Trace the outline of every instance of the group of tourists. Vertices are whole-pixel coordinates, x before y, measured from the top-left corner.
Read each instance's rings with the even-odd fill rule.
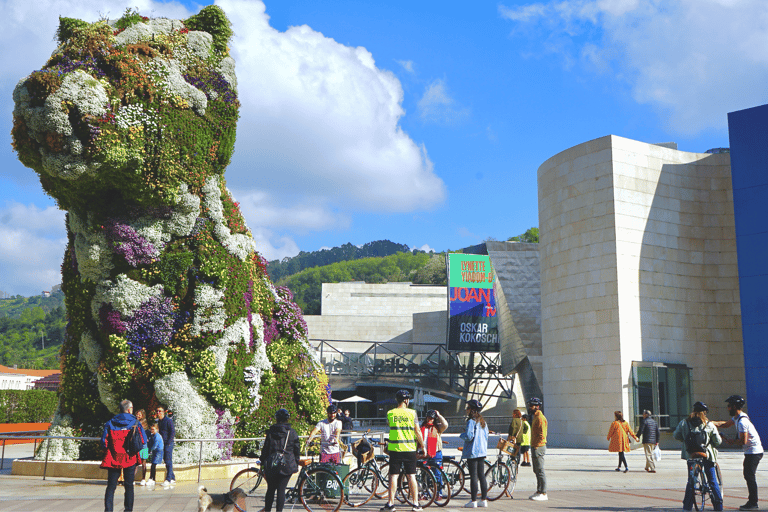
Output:
[[[123,400],[119,405],[120,412],[105,424],[100,444],[106,451],[100,467],[107,470],[108,476],[105,494],[105,512],[112,512],[115,491],[121,478],[125,489],[124,508],[125,512],[132,512],[134,499],[133,489],[136,477],[136,467],[142,467],[142,478],[139,484],[154,486],[156,477],[156,465],[164,461],[166,465],[166,478],[162,486],[166,488],[176,483],[172,463],[172,454],[175,437],[175,427],[172,418],[166,414],[168,409],[162,405],[155,408],[156,420],[150,425],[147,420],[146,412],[142,409],[133,414],[133,403],[129,400]],[[140,445],[140,450],[132,454],[133,438],[138,437],[139,441],[135,444]],[[146,461],[151,464],[149,479],[146,478]]]

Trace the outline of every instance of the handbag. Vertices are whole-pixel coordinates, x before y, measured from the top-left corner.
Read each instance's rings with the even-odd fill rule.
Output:
[[[288,431],[283,449],[280,453],[276,451],[269,454],[264,464],[264,470],[267,475],[275,475],[282,474],[283,470],[287,470],[287,462],[285,459],[285,451],[287,448],[287,444],[290,433]]]
[[[657,462],[662,460],[661,459],[661,451],[658,445],[656,445],[652,453],[653,460]]]

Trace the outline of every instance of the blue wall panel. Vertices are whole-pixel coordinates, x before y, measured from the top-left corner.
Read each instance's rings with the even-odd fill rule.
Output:
[[[728,113],[732,177],[743,333],[748,412],[761,437],[764,447],[768,448],[768,388],[765,377],[768,370],[768,267],[768,105]]]

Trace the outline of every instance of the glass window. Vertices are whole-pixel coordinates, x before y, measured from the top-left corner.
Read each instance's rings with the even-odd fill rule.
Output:
[[[653,416],[657,418],[661,429],[672,429],[687,415],[691,400],[691,392],[690,383],[691,369],[685,365],[638,361],[633,361],[633,399],[635,426],[637,426],[643,410],[647,409],[653,411]]]

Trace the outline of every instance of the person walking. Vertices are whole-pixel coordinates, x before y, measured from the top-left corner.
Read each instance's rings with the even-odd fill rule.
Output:
[[[410,491],[411,501],[413,503],[412,512],[419,512],[423,510],[418,501],[418,491],[416,479],[417,448],[424,449],[424,443],[417,422],[416,412],[408,407],[410,399],[410,392],[402,389],[396,392],[397,407],[387,412],[387,419],[389,427],[389,436],[386,450],[390,457],[389,464],[389,477],[388,500],[386,505],[380,509],[380,512],[394,512],[394,494],[396,490],[398,477],[401,473],[407,477]]]
[[[644,410],[642,419],[636,435],[642,438],[642,442],[646,461],[645,470],[650,473],[656,473],[655,466],[656,462],[653,455],[654,451],[658,445],[660,436],[660,431],[657,423],[652,417],[651,410]]]
[[[167,406],[161,405],[156,408],[156,421],[158,425],[158,429],[163,441],[163,458],[166,468],[166,476],[162,487],[168,487],[176,484],[173,468],[173,452],[175,437],[175,425],[173,420],[167,413]]]
[[[489,428],[480,412],[483,406],[478,400],[472,399],[466,403],[467,421],[465,429],[459,436],[465,441],[462,453],[462,459],[467,461],[470,478],[470,489],[471,501],[465,504],[463,508],[487,507],[487,484],[484,464],[487,454]],[[481,499],[477,501],[478,489],[479,484]]]
[[[442,457],[443,457],[442,450],[443,444],[441,435],[448,427],[448,422],[438,411],[434,410],[428,411],[424,420],[421,425],[421,435],[424,442],[424,454],[429,464],[436,465],[442,469],[443,468]],[[438,485],[438,489],[442,489],[442,473],[438,471],[434,474]]]
[[[763,456],[763,449],[759,435],[754,425],[742,410],[745,404],[745,399],[738,395],[731,395],[726,401],[729,414],[732,419],[725,421],[714,421],[715,426],[724,428],[736,425],[737,429],[737,436],[735,440],[726,440],[727,444],[742,445],[744,454],[743,474],[748,490],[748,502],[738,508],[742,510],[758,510],[758,489],[756,479],[756,473],[757,467]]]
[[[614,411],[615,420],[611,424],[607,436],[609,443],[609,452],[618,452],[618,466],[615,471],[621,471],[621,465],[624,464],[624,473],[628,472],[628,468],[625,456],[625,452],[629,452],[631,449],[628,435],[632,437],[637,441],[640,440],[630,428],[628,423],[624,420],[622,411]]]
[[[292,475],[298,472],[298,466],[300,459],[300,441],[298,435],[288,422],[290,418],[290,412],[282,407],[275,414],[276,423],[270,427],[266,434],[260,460],[267,465],[264,469],[267,483],[267,489],[264,500],[264,512],[271,512],[273,503],[277,512],[282,512],[285,504],[285,490]],[[271,467],[267,462],[272,454],[282,454],[284,463],[276,467]]]
[[[320,463],[332,463],[341,464],[340,437],[342,429],[342,422],[336,418],[338,409],[336,405],[331,404],[326,408],[327,418],[317,423],[307,439],[307,446],[309,446],[311,440],[319,434],[320,440]]]
[[[702,402],[698,401],[693,405],[693,409],[688,418],[682,420],[677,426],[673,434],[674,439],[684,442],[680,458],[688,461],[688,469],[690,473],[691,459],[695,457],[706,457],[703,464],[705,473],[710,486],[712,506],[715,511],[723,511],[723,500],[718,478],[716,465],[717,459],[717,448],[723,442],[716,426],[707,417],[708,407]],[[692,483],[690,477],[686,486],[683,502],[683,509],[687,511],[692,510],[695,497]]]
[[[134,480],[136,467],[140,462],[139,454],[128,454],[125,447],[128,436],[132,431],[141,436],[142,442],[146,444],[146,438],[143,429],[133,414],[133,403],[128,400],[122,400],[119,405],[120,412],[105,424],[101,441],[101,445],[106,451],[101,464],[102,468],[107,469],[108,475],[104,501],[105,505],[105,512],[113,512],[114,494],[120,477],[122,473],[125,492],[124,501],[124,512],[132,512],[134,501]]]
[[[537,492],[528,498],[535,501],[548,501],[546,482],[546,477],[544,467],[544,461],[546,453],[547,431],[547,420],[541,410],[543,403],[541,399],[537,397],[532,397],[527,401],[527,405],[530,412],[531,422],[531,449],[533,470],[536,476],[537,482]]]
[[[342,433],[344,434],[342,437],[343,444],[345,445],[347,450],[350,450],[351,442],[351,433],[354,429],[353,419],[351,417],[349,409],[344,411],[339,410],[337,417],[341,422],[342,426]]]

